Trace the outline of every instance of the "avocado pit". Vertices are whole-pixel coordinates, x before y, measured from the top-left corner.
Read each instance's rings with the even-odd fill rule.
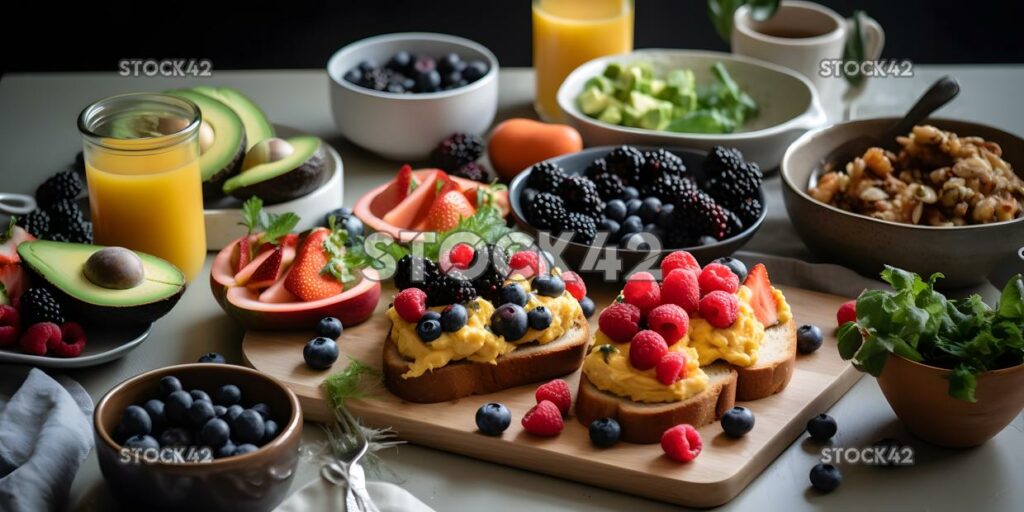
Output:
[[[279,161],[289,157],[294,153],[294,148],[291,143],[283,139],[274,137],[263,140],[254,145],[248,152],[243,161],[242,168],[243,172],[252,168],[258,165],[271,163]]]
[[[121,290],[135,288],[145,281],[145,273],[143,263],[137,254],[130,250],[120,247],[106,247],[95,252],[88,258],[83,266],[83,272],[86,278],[95,285],[103,288]]]

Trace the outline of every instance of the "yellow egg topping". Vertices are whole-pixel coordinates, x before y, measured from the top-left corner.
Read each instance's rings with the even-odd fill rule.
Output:
[[[755,316],[750,304],[752,293],[748,287],[740,286],[737,295],[739,299],[739,314],[734,324],[726,328],[716,328],[701,317],[690,317],[690,327],[691,345],[698,353],[701,367],[720,359],[740,367],[747,367],[756,363],[759,349],[765,335],[765,327]],[[772,288],[778,305],[779,323],[786,323],[791,317],[791,311],[781,291]]]
[[[707,376],[699,367],[696,352],[688,346],[686,337],[669,347],[669,350],[683,353],[686,357],[685,377],[668,386],[657,379],[655,369],[638,370],[631,365],[629,359],[630,343],[616,343],[599,331],[595,337],[595,342],[584,362],[583,371],[591,383],[598,389],[639,402],[652,403],[681,401],[701,393],[707,388],[709,380]]]

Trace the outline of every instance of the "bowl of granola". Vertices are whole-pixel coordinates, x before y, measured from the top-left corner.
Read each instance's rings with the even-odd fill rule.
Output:
[[[841,263],[866,275],[877,276],[885,263],[926,275],[941,271],[945,288],[958,288],[981,284],[1000,265],[1015,258],[1024,243],[1024,139],[991,126],[959,120],[931,119],[896,140],[895,149],[870,148],[862,155],[834,168],[823,168],[827,155],[847,140],[883,131],[898,118],[877,118],[845,122],[804,134],[786,150],[781,168],[785,207],[801,239],[818,258]]]

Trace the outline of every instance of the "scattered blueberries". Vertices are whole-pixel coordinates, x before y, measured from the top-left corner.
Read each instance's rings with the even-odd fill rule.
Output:
[[[444,332],[456,332],[468,323],[468,312],[465,306],[458,304],[452,304],[445,307],[441,313],[440,323],[441,327]]]
[[[153,430],[159,429],[166,424],[165,405],[163,401],[156,399],[151,399],[146,402],[143,407],[149,416],[151,420]]]
[[[353,214],[353,209],[346,207],[341,207],[327,213],[324,218],[324,225],[329,227],[333,216],[335,226],[343,228],[348,234],[350,242],[357,237],[363,236],[365,231],[364,225],[358,217]]]
[[[430,93],[462,87],[481,79],[490,71],[488,64],[480,60],[465,61],[458,53],[450,53],[436,58],[425,55],[414,55],[406,51],[399,51],[390,57],[384,66],[380,66],[372,59],[364,60],[343,75],[344,80],[364,88],[385,92],[400,94],[409,93]]]
[[[235,456],[240,455],[244,455],[258,450],[258,448],[255,444],[248,443],[237,446],[232,454]]]
[[[620,223],[627,217],[627,208],[625,202],[620,199],[614,199],[607,202],[605,205],[604,213],[606,218]]]
[[[262,441],[265,431],[265,421],[260,413],[251,409],[244,411],[237,417],[231,423],[232,438],[236,441],[244,443],[256,443]]]
[[[819,442],[827,442],[837,433],[837,424],[834,418],[826,414],[822,413],[810,419],[807,424],[807,431],[811,438]]]
[[[129,449],[141,451],[148,450],[155,450],[160,448],[160,445],[156,439],[149,435],[134,435],[125,440],[124,447]]]
[[[586,318],[590,318],[595,312],[596,306],[594,302],[589,296],[586,296],[581,300],[579,302],[583,313]]]
[[[821,330],[818,326],[810,324],[800,325],[797,331],[797,344],[799,352],[805,354],[811,353],[820,348],[823,342],[823,335]]]
[[[440,320],[440,318],[435,318],[424,314],[417,323],[416,328],[416,332],[421,340],[428,343],[433,341],[440,337],[442,330]]]
[[[215,404],[226,407],[234,405],[240,402],[241,398],[241,391],[236,385],[230,384],[226,384],[217,389],[213,394]]]
[[[747,276],[748,270],[745,264],[740,260],[736,258],[726,256],[715,259],[713,262],[721,264],[730,269],[738,278],[739,282],[744,282]]]
[[[560,277],[547,274],[542,274],[533,279],[532,287],[540,295],[548,297],[558,297],[562,295],[565,290],[565,283]]]
[[[746,407],[737,406],[731,409],[724,414],[721,419],[721,424],[725,433],[729,436],[735,438],[741,437],[751,431],[755,423],[755,419],[753,413]]]
[[[502,404],[498,403],[487,403],[479,408],[476,414],[475,419],[477,426],[481,433],[488,435],[495,436],[499,435],[505,431],[511,424],[511,414],[508,408]]]
[[[499,291],[500,303],[510,303],[525,307],[528,301],[528,295],[522,286],[517,283],[511,283],[502,287]]]
[[[495,309],[492,315],[490,321],[492,331],[496,334],[503,337],[508,341],[515,341],[521,339],[526,333],[528,329],[528,316],[526,312],[522,307],[515,304],[504,304]],[[564,282],[562,285],[564,290]]]
[[[339,354],[337,344],[333,339],[321,336],[313,339],[307,342],[303,350],[303,356],[306,363],[310,368],[321,370],[330,368],[338,358]]]
[[[229,442],[231,430],[227,422],[220,418],[212,418],[205,423],[200,431],[200,440],[206,445],[215,449],[219,448]]]
[[[169,397],[173,392],[183,390],[182,386],[180,382],[176,377],[170,376],[161,377],[159,384],[159,391],[160,397],[165,398]]]
[[[230,422],[234,420],[245,409],[240,405],[230,405],[232,406],[227,407],[225,414],[223,415],[226,420]]]
[[[270,413],[270,409],[268,405],[264,403],[258,403],[253,405],[250,409],[255,411],[261,415],[264,420],[270,419],[271,415]]]
[[[226,364],[226,360],[224,356],[218,353],[214,352],[210,352],[200,356],[197,362],[202,363],[207,363]]]
[[[123,411],[121,421],[121,430],[126,436],[147,435],[152,431],[152,422],[150,416],[144,408],[136,405],[130,405]]]
[[[339,338],[343,330],[342,324],[340,320],[334,317],[325,317],[320,320],[315,330],[317,336],[333,339],[335,340]]]
[[[621,429],[619,423],[613,418],[608,417],[595,420],[589,425],[589,433],[590,439],[593,445],[599,447],[609,447],[615,444],[618,440],[621,433]]]
[[[537,330],[542,330],[546,329],[551,325],[553,318],[551,313],[545,306],[538,306],[528,312],[527,316],[529,328]]]
[[[812,486],[819,491],[824,493],[828,493],[836,489],[840,484],[842,480],[842,474],[838,468],[830,464],[819,463],[812,468],[809,475]]]
[[[186,413],[191,407],[193,403],[193,398],[188,392],[179,389],[168,396],[165,405],[165,414],[168,421],[173,424],[183,424],[186,420]]]
[[[189,392],[190,396],[192,397],[193,401],[203,401],[210,402],[212,406],[212,400],[209,395],[204,391],[195,389],[190,391]]]
[[[195,400],[187,412],[186,415],[189,422],[193,427],[199,428],[203,426],[206,422],[215,417],[215,412],[211,402],[203,400]]]

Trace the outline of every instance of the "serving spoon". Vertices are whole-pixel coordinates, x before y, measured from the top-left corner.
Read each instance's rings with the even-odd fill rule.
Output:
[[[815,187],[819,177],[826,168],[841,169],[846,163],[863,154],[869,147],[878,147],[895,152],[898,148],[896,137],[909,133],[913,127],[926,119],[935,111],[956,97],[960,91],[959,83],[954,77],[947,75],[939,79],[917,100],[904,117],[879,134],[873,135],[863,135],[852,139],[835,148],[822,160],[822,164],[811,173],[809,187]]]

